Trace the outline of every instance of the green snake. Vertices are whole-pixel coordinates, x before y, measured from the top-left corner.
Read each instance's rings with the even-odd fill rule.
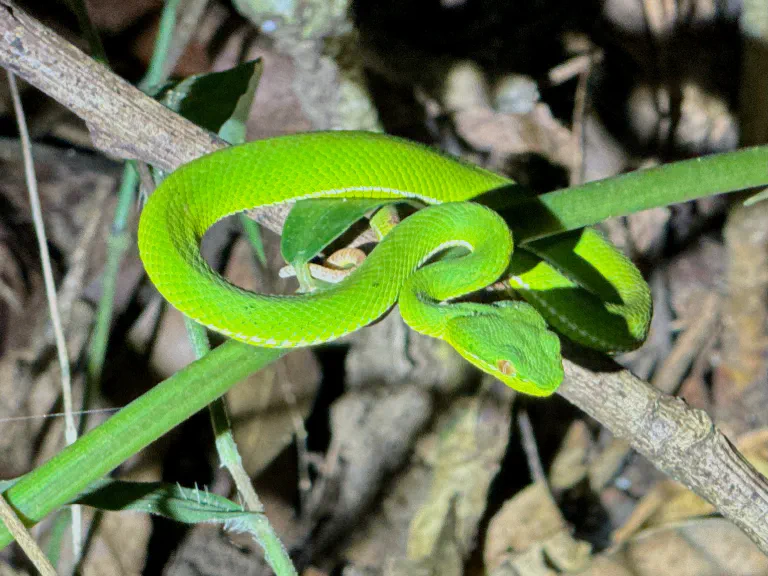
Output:
[[[403,139],[363,132],[318,132],[277,137],[224,149],[186,164],[166,178],[148,200],[139,223],[138,240],[141,259],[152,282],[172,305],[198,322],[222,334],[256,346],[286,348],[309,346],[330,342],[377,320],[397,303],[404,321],[418,332],[444,340],[475,366],[522,392],[539,396],[551,395],[563,379],[559,339],[549,326],[575,341],[610,353],[639,346],[646,334],[651,310],[648,288],[634,265],[592,229],[536,241],[513,250],[513,235],[501,215],[471,199],[513,183],[509,179]],[[310,293],[290,295],[259,295],[234,286],[210,268],[199,252],[200,241],[208,228],[222,218],[248,209],[311,198],[375,198],[417,201],[428,206],[407,217],[382,239],[359,267],[340,283]],[[493,284],[507,298],[491,303],[468,301],[465,297]],[[464,248],[459,257],[439,258],[448,248]]]

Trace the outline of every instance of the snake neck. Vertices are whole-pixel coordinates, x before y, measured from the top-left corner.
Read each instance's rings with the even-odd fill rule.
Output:
[[[398,299],[400,312],[405,322],[416,331],[429,336],[444,339],[450,321],[456,317],[477,314],[477,304],[464,303],[454,304],[450,301],[477,291],[495,282],[506,268],[512,252],[512,237],[505,225],[498,225],[492,218],[484,219],[477,213],[474,217],[482,222],[479,233],[469,241],[453,242],[449,246],[461,246],[469,250],[465,255],[428,264],[416,270],[406,279]]]

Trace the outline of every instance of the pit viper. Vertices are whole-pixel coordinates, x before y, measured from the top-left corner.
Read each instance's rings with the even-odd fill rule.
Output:
[[[510,179],[411,142],[375,133],[334,131],[297,134],[256,141],[220,150],[184,165],[168,176],[150,197],[142,213],[138,231],[139,252],[148,275],[162,295],[180,311],[216,332],[256,346],[287,348],[318,345],[340,338],[377,320],[397,303],[404,321],[415,331],[444,340],[472,364],[521,392],[542,397],[554,392],[563,379],[560,340],[552,329],[580,343],[610,353],[639,346],[647,332],[651,311],[649,288],[631,262],[592,228],[514,247],[514,233],[498,213],[472,200],[513,183]],[[375,198],[417,201],[427,206],[404,219],[376,245],[365,261],[341,283],[306,294],[282,295],[254,294],[231,284],[209,266],[200,253],[200,242],[207,229],[223,217],[255,208],[312,198]],[[490,285],[504,286],[505,299],[485,304],[463,298]],[[458,258],[438,259],[446,249],[459,247],[466,253]]]

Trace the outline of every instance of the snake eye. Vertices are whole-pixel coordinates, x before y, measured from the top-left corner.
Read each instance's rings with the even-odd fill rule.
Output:
[[[498,360],[496,364],[498,371],[507,376],[515,376],[517,372],[514,366],[510,361],[506,360]]]

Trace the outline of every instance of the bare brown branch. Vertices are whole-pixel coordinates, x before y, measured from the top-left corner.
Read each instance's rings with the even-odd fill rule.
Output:
[[[715,427],[707,413],[687,407],[681,400],[663,394],[610,362],[593,370],[566,360],[566,379],[560,394],[619,436],[629,439],[633,447],[648,458],[659,468],[715,505],[721,513],[743,529],[763,551],[768,553],[768,525],[763,521],[768,514],[768,484]],[[225,145],[220,140],[174,114],[124,81],[15,7],[9,0],[0,0],[0,63],[83,118],[90,128],[96,145],[111,155],[138,159],[168,170]],[[273,229],[280,230],[285,212],[261,211],[260,220]]]
[[[768,514],[768,482],[742,456],[739,452],[715,426],[710,416],[705,411],[689,408],[683,400],[660,392],[611,362],[606,362],[592,369],[565,361],[566,379],[558,393],[597,420],[616,436],[630,441],[633,448],[645,456],[658,468],[716,506],[720,513],[740,527],[764,552],[768,552],[768,532],[765,521]]]
[[[116,157],[142,160],[169,171],[203,154],[225,145],[222,141],[188,121],[177,116],[32,18],[9,1],[1,0],[0,5],[0,64],[56,100],[82,118],[88,126],[95,144],[107,153]]]
[[[114,157],[139,160],[168,171],[201,156],[226,146],[225,142],[168,109],[127,82],[31,17],[9,0],[0,0],[0,66],[10,70],[82,118],[89,128],[94,144],[105,153]],[[287,213],[282,206],[253,210],[252,214],[263,225],[279,233]]]

